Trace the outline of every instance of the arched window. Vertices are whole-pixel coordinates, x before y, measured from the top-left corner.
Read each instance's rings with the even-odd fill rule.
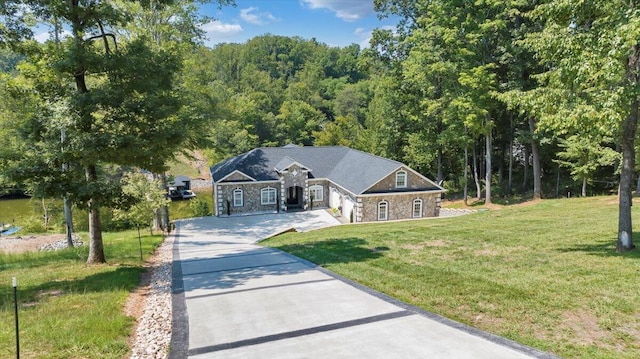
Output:
[[[397,172],[396,173],[396,188],[406,188],[407,186],[407,172],[405,171],[399,171]]]
[[[277,195],[276,190],[275,188],[267,187],[269,188],[265,188],[261,189],[261,204],[264,205],[276,204],[277,199]]]
[[[382,201],[378,203],[378,221],[384,221],[388,220],[388,202],[386,201]]]
[[[243,205],[243,192],[242,190],[238,188],[233,191],[233,206],[236,207],[242,207]]]
[[[313,197],[313,202],[322,202],[323,200],[323,186],[319,185],[313,185],[309,187],[309,192],[312,199]]]
[[[421,218],[423,215],[423,210],[422,212],[423,206],[423,201],[420,199],[415,199],[413,202],[413,218]]]

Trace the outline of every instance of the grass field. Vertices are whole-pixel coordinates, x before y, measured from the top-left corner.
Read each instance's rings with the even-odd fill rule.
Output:
[[[25,221],[34,214],[34,206],[30,199],[4,199],[0,201],[0,223],[7,223],[19,225]]]
[[[309,260],[344,276],[404,301],[444,316],[566,358],[640,358],[640,284],[640,254],[638,250],[622,254],[614,252],[617,227],[617,197],[596,197],[591,198],[551,200],[506,207],[500,210],[484,211],[461,217],[377,224],[349,225],[311,232],[286,234],[263,242]],[[634,206],[633,222],[640,225],[640,214]],[[640,245],[640,235],[633,238]]]
[[[130,351],[127,341],[134,319],[124,316],[123,305],[128,295],[139,283],[143,269],[139,252],[137,232],[130,231],[118,233],[104,233],[105,253],[109,264],[90,266],[85,265],[88,250],[87,246],[54,252],[36,252],[12,255],[0,254],[0,354],[1,358],[15,358],[14,315],[12,277],[18,278],[21,358],[123,358]],[[162,236],[143,236],[143,251],[145,260],[162,241]]]

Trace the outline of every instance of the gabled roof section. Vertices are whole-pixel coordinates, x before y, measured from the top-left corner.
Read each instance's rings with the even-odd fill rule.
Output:
[[[363,190],[362,193],[367,192],[373,187],[388,177],[393,175],[399,171],[411,172],[415,175],[423,179],[429,185],[428,189],[431,189],[435,191],[443,192],[447,191],[445,189],[437,184],[433,181],[407,166],[403,164],[400,165],[402,166],[395,169],[383,177],[378,181],[372,184],[368,187]],[[414,189],[408,188],[404,188],[399,191],[411,191]]]
[[[247,175],[241,171],[237,170],[235,170],[233,171],[222,178],[218,181],[223,181],[226,179],[227,179],[235,174],[237,174],[245,178],[249,181],[256,181],[255,179],[250,176]]]
[[[280,180],[279,174],[275,171],[289,168],[293,164],[309,169],[311,175],[316,178],[325,178],[331,181],[356,195],[363,193],[369,188],[402,166],[408,167],[399,162],[341,146],[330,146],[320,147],[306,146],[302,147],[295,146],[273,147],[259,148],[226,160],[211,167],[212,180],[216,183],[236,170],[258,181]]]
[[[278,172],[282,172],[284,170],[288,170],[291,166],[296,165],[299,167],[304,168],[308,170],[312,170],[307,166],[303,164],[302,164],[288,156],[286,156],[280,160],[275,166],[275,170]],[[283,148],[293,148],[291,147],[286,147],[286,146]]]
[[[390,172],[404,165],[399,162],[370,154],[365,152],[350,149],[335,165],[328,178],[332,181],[355,194],[361,194],[367,189],[385,177]]]

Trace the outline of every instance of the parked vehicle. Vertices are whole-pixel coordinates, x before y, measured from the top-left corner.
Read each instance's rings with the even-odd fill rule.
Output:
[[[190,190],[182,190],[180,191],[182,199],[188,199],[195,198],[196,196],[196,194]]]

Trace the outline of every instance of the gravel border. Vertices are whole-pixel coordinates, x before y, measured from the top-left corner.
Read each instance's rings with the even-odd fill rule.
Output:
[[[133,345],[131,359],[167,359],[171,340],[172,326],[171,294],[172,262],[173,258],[172,254],[174,235],[166,236],[164,241],[157,249],[155,255],[155,265],[150,269],[151,273],[149,284],[150,288],[144,301],[144,307],[135,333],[132,340]]]

